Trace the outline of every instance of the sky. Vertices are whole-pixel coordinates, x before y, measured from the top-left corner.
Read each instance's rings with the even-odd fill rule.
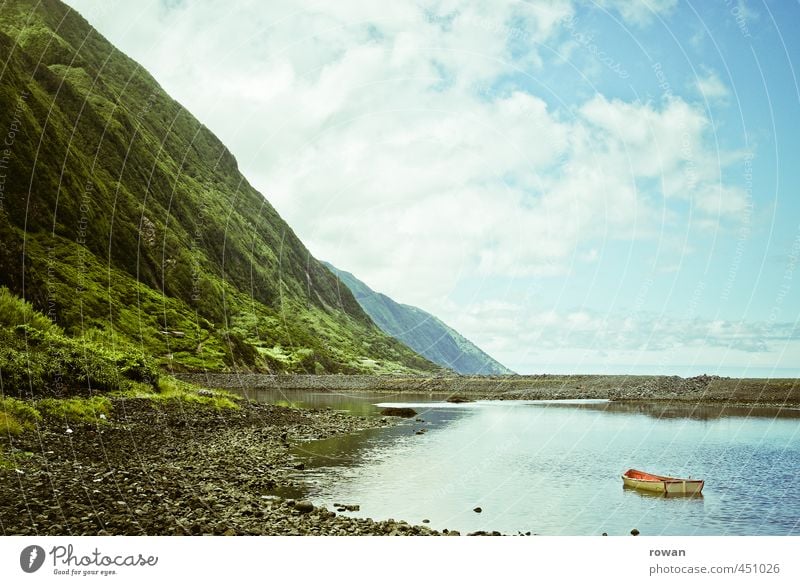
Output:
[[[518,373],[644,373],[765,377],[800,376],[800,91],[795,67],[800,65],[800,3],[787,1],[549,0],[280,1],[67,0],[103,35],[150,71],[162,87],[222,139],[237,158],[241,170],[285,218],[315,256],[351,272],[375,290],[434,314]]]

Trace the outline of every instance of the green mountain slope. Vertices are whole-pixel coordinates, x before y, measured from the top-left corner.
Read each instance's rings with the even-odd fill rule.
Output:
[[[341,294],[336,277],[315,259],[262,195],[240,174],[235,158],[214,135],[168,95],[142,67],[118,51],[75,12],[57,0],[0,2],[0,137],[0,208],[0,283],[48,316],[65,334],[111,350],[156,357],[160,366],[177,370],[242,368],[276,372],[341,372],[432,371],[439,368],[379,330],[350,294]]]
[[[352,274],[338,269],[329,263],[325,263],[339,278],[354,296],[366,312],[384,332],[401,341],[420,354],[434,362],[462,374],[496,375],[513,374],[513,372],[495,360],[457,332],[432,315],[416,307],[398,303],[385,295],[374,291]]]

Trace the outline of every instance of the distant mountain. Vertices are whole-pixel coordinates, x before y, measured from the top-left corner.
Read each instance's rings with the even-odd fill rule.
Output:
[[[364,310],[383,331],[402,342],[423,356],[438,364],[452,369],[461,374],[498,375],[514,373],[491,357],[463,336],[434,316],[416,307],[398,303],[386,295],[374,291],[352,274],[338,269],[329,263],[323,262],[340,280],[354,296]]]
[[[208,128],[168,95],[142,67],[115,48],[76,12],[57,0],[4,0],[0,5],[0,131],[4,140],[0,153],[0,284],[57,324],[64,335],[101,348],[154,358],[161,367],[178,370],[223,370],[240,367],[251,371],[333,373],[433,372],[441,369],[377,328],[348,291],[341,291],[336,277],[316,260],[263,195],[246,182],[232,154]],[[0,353],[0,373],[26,358]],[[28,307],[8,300],[8,306]]]

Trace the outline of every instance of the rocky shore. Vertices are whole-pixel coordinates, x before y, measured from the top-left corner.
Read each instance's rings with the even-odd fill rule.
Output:
[[[800,379],[743,379],[704,375],[688,378],[673,376],[532,375],[487,377],[448,375],[443,376],[357,375],[270,375],[242,372],[218,374],[210,373],[177,375],[183,380],[210,387],[241,390],[258,389],[303,390],[337,392],[425,393],[479,399],[519,400],[562,399],[662,400],[680,402],[759,406],[800,406]]]
[[[6,535],[409,535],[459,534],[455,531],[438,531],[400,521],[352,518],[302,500],[302,465],[292,457],[293,444],[401,422],[397,417],[360,417],[327,410],[303,410],[239,400],[236,409],[182,400],[155,400],[135,397],[112,397],[110,414],[84,423],[46,415],[26,432],[0,437],[0,531]],[[630,403],[631,408],[692,401],[700,403],[798,406],[798,380],[738,380],[705,376],[695,378],[572,376],[520,376],[496,378],[443,377],[425,378],[369,376],[270,376],[246,374],[182,375],[183,379],[209,387],[294,389],[322,391],[423,392],[466,400],[481,398],[509,399],[610,398]]]
[[[14,463],[0,468],[0,531],[6,535],[411,535],[440,534],[436,530],[399,521],[350,518],[305,502],[276,496],[297,487],[297,463],[290,454],[291,444],[388,424],[392,421],[351,416],[329,411],[310,411],[243,402],[238,409],[218,409],[176,401],[155,403],[146,399],[114,399],[112,415],[93,424],[76,424],[55,419],[43,419],[36,429],[4,442],[6,460]]]

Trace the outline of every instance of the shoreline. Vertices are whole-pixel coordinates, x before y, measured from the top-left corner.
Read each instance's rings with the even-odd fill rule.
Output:
[[[392,417],[365,417],[328,410],[291,408],[232,398],[226,403],[222,393],[219,400],[200,404],[184,398],[151,398],[108,395],[109,414],[81,421],[62,416],[44,415],[33,427],[15,436],[0,437],[0,530],[6,535],[459,535],[458,531],[438,530],[400,520],[350,517],[294,498],[303,493],[303,467],[292,454],[292,447],[301,443],[400,423]],[[695,379],[630,377],[620,384],[617,376],[554,376],[502,378],[341,376],[273,376],[225,374],[185,374],[178,377],[207,387],[252,388],[330,392],[426,393],[455,395],[468,399],[507,399],[609,398],[638,408],[654,402],[658,408],[694,403],[699,404],[797,407],[798,380],[769,381],[754,387],[741,380],[706,377]],[[209,397],[213,392],[196,387],[193,396]]]
[[[333,375],[273,375],[242,372],[238,373],[174,373],[175,378],[191,383],[213,388],[234,389],[239,391],[251,389],[294,390],[325,392],[423,393],[461,396],[470,399],[518,400],[595,399],[646,401],[667,401],[738,406],[777,406],[800,407],[800,379],[727,378],[714,376],[700,376],[689,378],[670,376],[546,375],[508,376],[457,376]]]
[[[113,409],[107,419],[85,424],[45,417],[35,429],[3,442],[8,465],[0,466],[0,530],[6,535],[420,535],[459,534],[391,519],[378,521],[339,515],[325,508],[277,495],[302,489],[296,477],[301,467],[289,451],[294,444],[391,424],[387,419],[359,417],[330,411],[294,409],[239,400],[238,408],[220,409],[177,401],[158,402],[137,398],[112,398]]]

